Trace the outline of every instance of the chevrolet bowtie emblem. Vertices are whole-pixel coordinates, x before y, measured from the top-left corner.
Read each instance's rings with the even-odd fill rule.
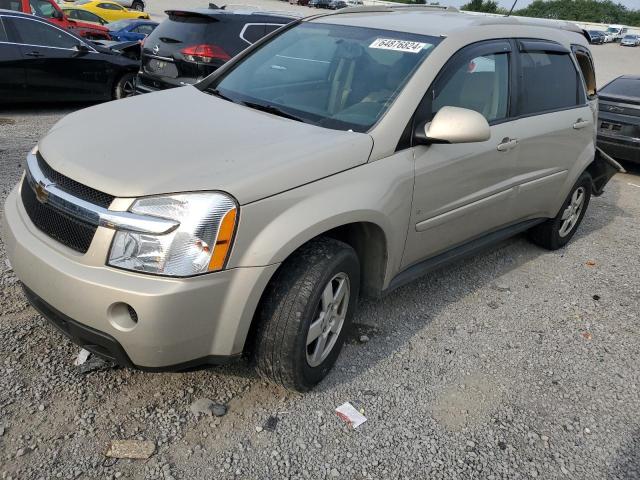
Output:
[[[40,203],[47,203],[49,197],[49,193],[46,188],[48,186],[44,184],[40,182],[40,183],[36,184],[34,191],[37,199]]]

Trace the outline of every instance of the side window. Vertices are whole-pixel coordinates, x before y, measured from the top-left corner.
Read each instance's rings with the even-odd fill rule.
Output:
[[[593,99],[597,95],[595,69],[592,58],[589,52],[585,48],[578,46],[574,46],[573,49],[576,59],[581,71],[585,89],[588,99]]]
[[[98,7],[104,9],[111,10],[115,10],[119,11],[120,10],[124,10],[124,8],[118,5],[105,3],[100,3],[102,4],[98,4]]]
[[[21,11],[21,4],[20,0],[0,0],[0,9],[3,9],[17,11]]]
[[[2,19],[0,16],[0,42],[4,42],[8,41],[8,37],[4,28]]]
[[[134,30],[138,33],[146,35],[149,35],[153,30],[154,29],[152,25],[140,25]]]
[[[45,0],[30,0],[30,4],[32,12],[31,13],[35,15],[47,18],[52,18],[55,10],[49,1]]]
[[[265,35],[266,35],[282,27],[284,25],[282,24],[268,24],[266,25],[265,26]]]
[[[252,44],[262,38],[265,34],[265,24],[246,24],[241,32],[240,37],[248,43]]]
[[[49,25],[41,21],[36,21],[20,18],[10,18],[15,31],[19,34],[19,43],[31,45],[53,47],[70,49],[79,44],[79,41],[57,28]]]
[[[471,58],[463,62],[451,73],[438,80],[433,95],[431,118],[444,106],[453,106],[474,110],[482,114],[490,122],[506,118],[508,113],[509,97],[509,53],[495,53]]]
[[[577,71],[569,53],[557,52],[525,51],[520,54],[522,70],[520,77],[521,90],[518,101],[518,114],[525,115],[537,113],[576,106],[581,92],[579,88]]]

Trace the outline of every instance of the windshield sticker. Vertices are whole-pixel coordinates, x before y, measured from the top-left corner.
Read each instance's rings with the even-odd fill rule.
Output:
[[[393,39],[381,38],[377,38],[368,48],[380,49],[413,53],[419,53],[427,44],[425,43],[410,41]]]

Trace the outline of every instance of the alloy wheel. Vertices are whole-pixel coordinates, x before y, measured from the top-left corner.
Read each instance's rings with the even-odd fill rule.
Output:
[[[571,232],[578,222],[584,206],[586,195],[585,188],[581,186],[574,191],[569,204],[564,211],[561,218],[562,222],[559,232],[560,237],[566,237]]]
[[[323,290],[314,318],[309,328],[306,344],[306,356],[309,366],[315,367],[321,364],[330,354],[337,341],[345,321],[350,299],[350,286],[349,277],[343,272],[337,274],[328,282]]]

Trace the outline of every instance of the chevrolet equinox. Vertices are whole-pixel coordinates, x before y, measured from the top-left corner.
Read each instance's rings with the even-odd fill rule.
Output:
[[[593,195],[598,195],[619,166],[595,146],[597,105],[594,71],[586,35],[573,24],[514,18],[474,16],[447,9],[420,7],[361,7],[296,21],[259,40],[198,84],[98,105],[70,114],[58,122],[27,156],[25,174],[6,200],[3,231],[8,256],[32,305],[75,342],[122,365],[149,370],[183,369],[197,364],[222,362],[249,353],[261,375],[288,388],[304,392],[318,383],[337,360],[360,295],[378,297],[437,267],[525,230],[534,243],[548,249],[562,248],[576,232]]]

